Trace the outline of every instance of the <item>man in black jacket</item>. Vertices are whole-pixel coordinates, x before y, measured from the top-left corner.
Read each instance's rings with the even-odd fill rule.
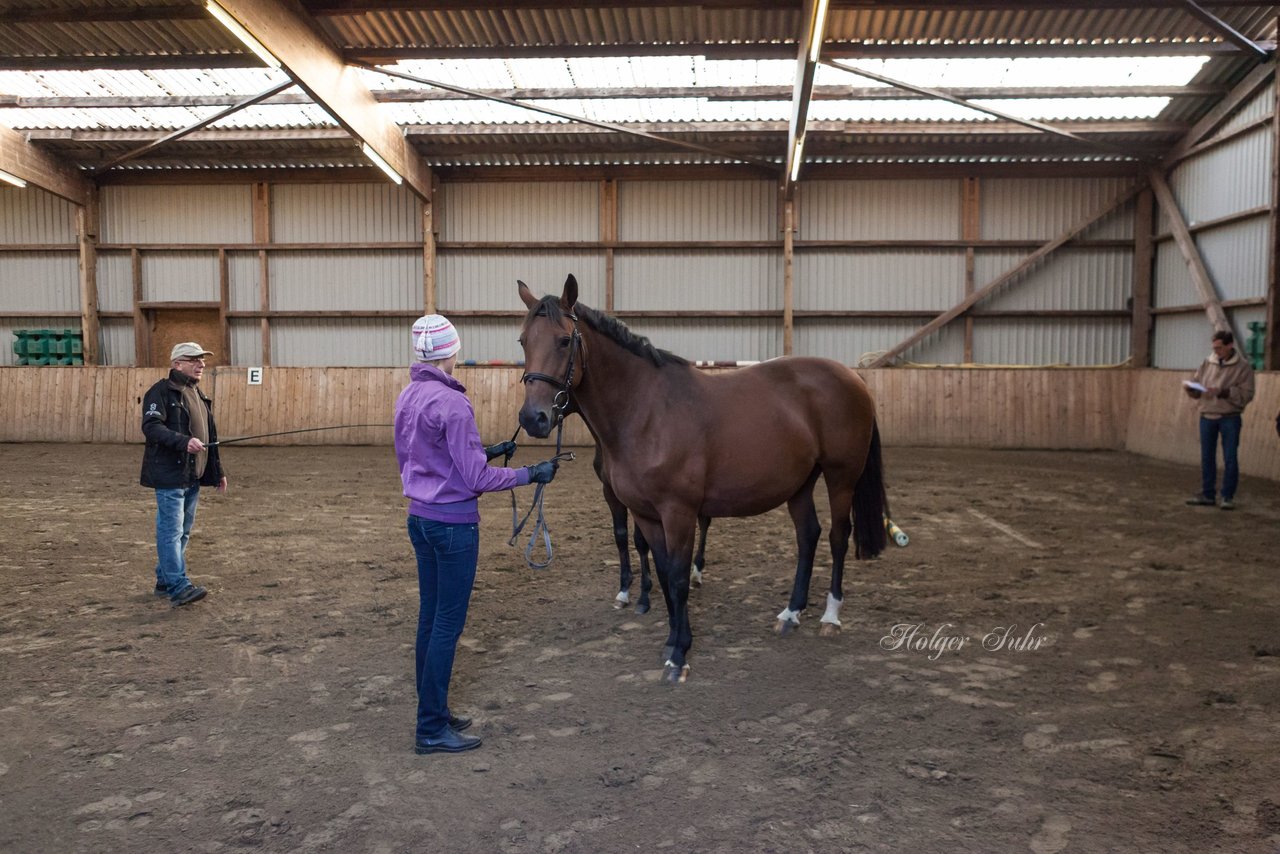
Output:
[[[187,605],[207,595],[206,588],[193,584],[187,576],[185,552],[194,522],[201,485],[216,486],[218,492],[225,492],[228,484],[219,460],[216,429],[211,410],[211,401],[198,390],[197,385],[204,371],[206,357],[213,354],[194,342],[184,342],[174,346],[171,352],[171,369],[168,376],[151,387],[143,398],[142,428],[146,441],[140,483],[155,490],[157,507],[156,524],[157,565],[155,595],[169,598],[175,606]]]

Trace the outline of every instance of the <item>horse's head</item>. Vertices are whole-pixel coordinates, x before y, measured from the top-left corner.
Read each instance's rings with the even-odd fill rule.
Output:
[[[525,402],[519,413],[519,421],[526,433],[535,438],[545,438],[570,409],[572,391],[581,381],[585,368],[584,352],[574,310],[577,304],[578,286],[574,275],[568,275],[560,299],[549,296],[538,300],[523,281],[518,281],[519,296],[529,309],[519,340],[524,352],[525,370],[521,380],[525,387]]]

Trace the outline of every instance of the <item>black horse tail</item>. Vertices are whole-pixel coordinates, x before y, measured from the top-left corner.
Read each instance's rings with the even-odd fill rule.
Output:
[[[873,430],[864,468],[854,488],[853,514],[855,549],[855,558],[868,559],[876,557],[887,547],[887,535],[885,522],[888,512],[888,501],[884,483],[880,437],[877,424],[873,421]]]

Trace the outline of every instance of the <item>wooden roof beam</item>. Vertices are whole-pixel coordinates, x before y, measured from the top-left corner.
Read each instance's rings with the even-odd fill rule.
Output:
[[[790,99],[794,88],[788,86],[656,86],[652,87],[602,87],[475,90],[479,97],[499,96],[514,99],[557,100],[609,100],[627,98],[662,99],[703,98],[709,101],[769,101]],[[986,87],[941,88],[937,91],[953,97],[969,99],[1056,99],[1154,97],[1223,97],[1229,92],[1226,86],[1215,84],[1191,84],[1186,86],[1118,86],[1102,88],[1087,86]],[[105,109],[179,108],[235,104],[240,95],[222,93],[209,95],[27,96],[0,94],[0,108],[60,108]],[[814,85],[811,100],[864,101],[897,100],[922,100],[931,96],[885,87],[853,87],[829,85]],[[418,88],[411,89],[377,90],[372,93],[379,103],[418,103],[466,100],[476,96],[443,90]],[[274,95],[260,103],[267,105],[291,105],[312,104],[311,97],[300,93]]]
[[[430,173],[394,122],[386,117],[355,69],[347,65],[339,52],[301,11],[301,7],[268,0],[219,0],[219,4],[273,55],[296,82],[323,108],[361,143],[387,163],[412,191],[426,201],[432,197],[432,179]]]
[[[94,184],[82,176],[79,171],[59,158],[30,143],[26,137],[7,127],[0,126],[0,169],[30,184],[81,206],[89,204],[93,196]]]

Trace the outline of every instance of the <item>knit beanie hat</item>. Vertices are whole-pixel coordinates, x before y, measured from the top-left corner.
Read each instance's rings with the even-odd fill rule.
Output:
[[[419,318],[412,326],[412,343],[418,361],[432,361],[445,359],[458,353],[460,349],[460,339],[454,325],[442,315],[432,314]]]

